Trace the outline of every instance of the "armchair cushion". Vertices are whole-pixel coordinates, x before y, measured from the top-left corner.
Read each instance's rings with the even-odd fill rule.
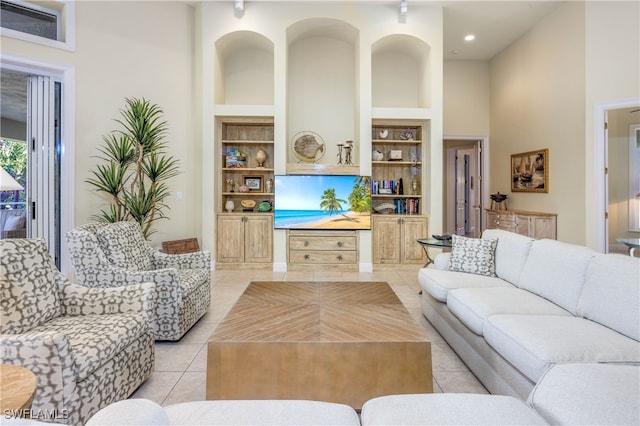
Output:
[[[142,271],[150,269],[152,265],[150,256],[148,251],[149,247],[142,234],[137,223],[133,222],[117,222],[108,224],[96,231],[97,238],[108,260],[115,266],[130,271]]]
[[[116,354],[123,350],[147,332],[147,324],[145,320],[131,321],[131,314],[113,314],[109,315],[88,315],[82,316],[82,320],[78,322],[78,317],[68,316],[62,316],[54,319],[31,330],[32,333],[58,332],[64,329],[64,334],[70,342],[72,355],[75,365],[74,371],[76,381],[84,380],[95,372],[98,368],[114,358]]]
[[[60,315],[61,311],[55,279],[56,270],[43,239],[40,244],[35,245],[24,239],[4,239],[3,244],[3,260],[0,264],[1,287],[0,316],[0,332],[10,334],[16,334],[21,333]],[[20,283],[19,287],[11,283]]]

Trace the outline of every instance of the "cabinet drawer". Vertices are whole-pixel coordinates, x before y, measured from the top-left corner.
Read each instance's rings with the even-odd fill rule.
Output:
[[[337,253],[334,251],[305,251],[307,250],[297,251],[291,250],[289,261],[292,263],[309,263],[311,264],[315,263],[334,264],[352,264],[356,262],[356,251],[346,251]]]
[[[346,236],[342,237],[334,236],[329,237],[307,236],[290,236],[289,241],[289,246],[290,250],[303,250],[307,251],[316,250],[329,250],[333,251],[338,250],[356,250],[356,246],[357,244],[355,236]]]

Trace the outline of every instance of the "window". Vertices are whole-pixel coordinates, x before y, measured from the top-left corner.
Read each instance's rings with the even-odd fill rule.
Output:
[[[20,0],[0,0],[1,11],[0,16],[0,35],[72,51],[75,50],[75,2],[71,1],[55,0],[43,2]],[[46,3],[46,7],[41,6]]]
[[[1,27],[46,38],[53,40],[59,40],[60,34],[59,29],[60,13],[55,11],[32,5],[20,2],[3,1],[1,2]]]

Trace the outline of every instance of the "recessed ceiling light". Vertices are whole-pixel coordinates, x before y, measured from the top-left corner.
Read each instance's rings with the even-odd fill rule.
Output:
[[[449,52],[453,55],[456,55],[462,53],[458,50],[452,50]]]
[[[471,41],[475,40],[475,35],[471,34],[467,35],[464,38],[465,41]]]

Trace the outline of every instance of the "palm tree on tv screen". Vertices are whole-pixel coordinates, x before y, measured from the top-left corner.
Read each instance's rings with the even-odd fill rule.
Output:
[[[342,210],[342,203],[346,203],[346,200],[336,198],[336,193],[334,188],[330,188],[325,190],[322,196],[322,200],[319,206],[325,211],[329,211],[330,217],[334,212],[337,213]]]

